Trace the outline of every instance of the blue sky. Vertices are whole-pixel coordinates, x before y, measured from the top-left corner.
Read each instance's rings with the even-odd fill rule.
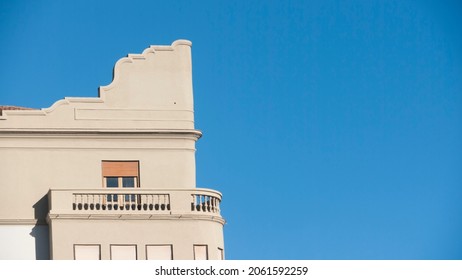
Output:
[[[227,220],[224,233],[227,259],[462,259],[462,29],[461,4],[456,1],[105,1],[1,1],[0,7],[0,104],[45,108],[65,96],[96,97],[98,86],[110,84],[115,61],[129,53],[139,53],[151,44],[169,44],[180,37],[193,41],[193,73],[196,119],[196,127],[205,133],[197,145],[197,186],[221,190],[224,195],[223,214]]]

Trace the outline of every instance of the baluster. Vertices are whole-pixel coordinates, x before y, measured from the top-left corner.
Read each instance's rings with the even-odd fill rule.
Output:
[[[147,201],[147,208],[145,209],[153,210],[151,209],[151,205],[153,205],[153,203],[154,199],[152,194],[151,194],[146,198],[148,198]]]
[[[140,206],[139,210],[144,210],[144,206],[147,196],[146,194],[142,194],[140,195],[139,196],[139,206],[140,204],[139,208]]]
[[[164,203],[164,209],[166,212],[168,204],[167,199],[167,195],[166,194],[162,194]]]
[[[141,195],[136,194],[138,195],[133,194],[132,205],[132,210],[138,210],[138,207],[142,205],[140,203],[141,197]]]
[[[147,210],[149,206],[148,207],[149,203],[149,199],[151,199],[148,197],[152,196],[150,194],[146,194],[145,196],[144,194],[144,200],[143,209],[146,210]]]
[[[108,207],[108,198],[107,194],[104,194],[103,192],[102,196],[101,205],[101,209],[105,210],[109,210]]]
[[[124,198],[126,200],[125,205],[126,203],[126,209],[127,207],[129,211],[131,208],[130,209],[131,205],[131,194],[127,194],[129,195],[125,195]]]
[[[161,210],[162,210],[162,204],[163,198],[161,194],[159,194],[157,195],[158,201],[158,208],[156,209]]]
[[[95,205],[95,209],[100,210],[101,208],[101,198],[99,194],[95,194],[96,200]]]
[[[118,200],[118,196],[117,194],[113,194],[112,197],[112,209],[115,210],[117,210],[114,208],[118,207],[118,203],[121,201]]]
[[[136,205],[136,200],[135,202],[136,198],[135,195],[132,193],[129,197],[130,204],[130,208],[131,210],[135,210],[135,208],[134,208]]]
[[[135,202],[136,198],[135,195],[133,193],[129,196],[130,204],[130,208],[131,210],[135,210],[136,200]]]
[[[166,206],[165,195],[160,194],[162,195],[160,195],[162,198],[161,210],[165,210]]]
[[[153,209],[158,210],[160,203],[160,199],[158,194],[156,194],[152,197],[154,198],[153,203],[153,207],[154,205]]]

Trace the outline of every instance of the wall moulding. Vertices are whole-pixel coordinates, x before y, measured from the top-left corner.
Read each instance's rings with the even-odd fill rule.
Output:
[[[0,225],[47,225],[47,224],[46,220],[38,219],[0,219]]]
[[[193,112],[190,110],[164,110],[122,109],[81,109],[75,108],[75,120],[110,120],[117,121],[122,120],[145,121],[172,121],[193,122]]]

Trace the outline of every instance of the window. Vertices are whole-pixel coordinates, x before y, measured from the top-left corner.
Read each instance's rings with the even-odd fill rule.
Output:
[[[104,187],[113,188],[134,188],[139,187],[139,161],[102,161],[102,169],[103,181]]]
[[[100,252],[100,245],[74,245],[74,259],[77,260],[99,260],[101,259]]]
[[[103,186],[105,188],[111,189],[124,188],[139,188],[139,161],[103,161],[102,164]],[[137,195],[125,195],[111,194],[106,196],[107,202],[113,203],[117,203],[119,202],[124,203],[128,202],[133,203],[137,201]]]
[[[224,260],[224,250],[222,248],[218,248],[218,259],[220,260]]]
[[[208,260],[208,250],[207,245],[194,245],[194,259],[197,260]]]
[[[172,260],[173,258],[172,245],[147,245],[146,248],[146,256],[147,260]]]
[[[110,246],[111,254],[111,260],[136,260],[137,258],[137,254],[136,245],[112,245]]]

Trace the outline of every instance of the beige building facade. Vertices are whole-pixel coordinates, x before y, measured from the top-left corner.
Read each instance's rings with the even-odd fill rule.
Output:
[[[220,212],[221,194],[215,190],[196,188],[195,144],[202,134],[194,126],[191,50],[191,42],[178,39],[169,46],[152,46],[144,50],[142,54],[131,54],[115,63],[113,83],[99,88],[99,98],[67,98],[58,101],[49,108],[39,110],[10,106],[1,106],[0,125],[0,187],[3,197],[0,207],[0,259],[224,259],[223,221]]]

